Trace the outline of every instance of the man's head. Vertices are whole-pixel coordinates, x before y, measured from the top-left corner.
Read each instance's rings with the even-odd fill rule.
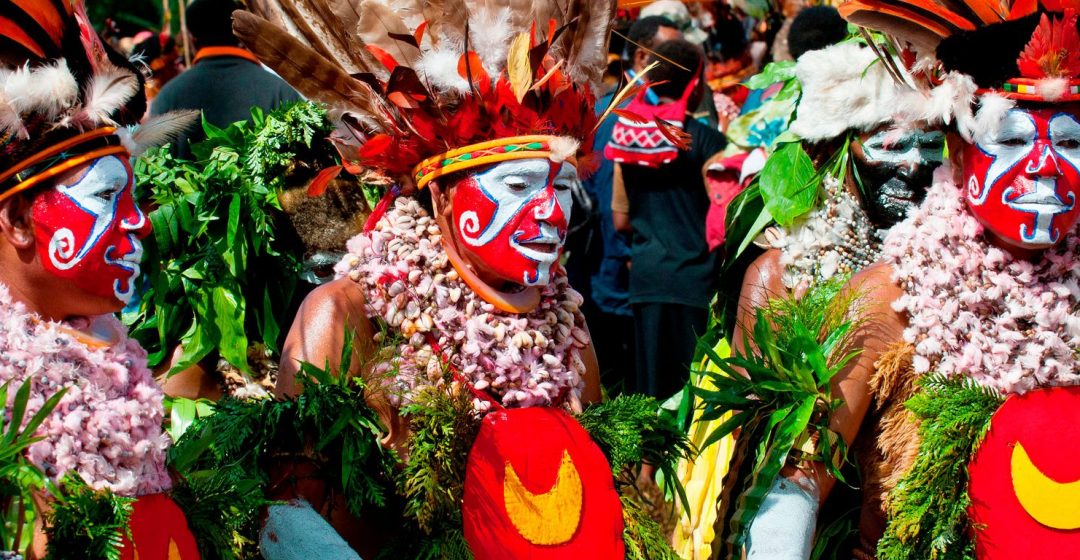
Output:
[[[650,51],[660,44],[668,41],[682,38],[682,33],[673,21],[661,16],[651,16],[639,19],[631,27],[628,34],[627,58],[634,72],[640,72],[647,66],[650,55]]]
[[[800,11],[792,22],[788,34],[788,48],[792,59],[798,59],[805,52],[822,49],[842,41],[847,35],[847,24],[841,17],[837,9],[833,7],[824,5],[808,7]]]
[[[850,146],[863,205],[872,222],[879,227],[889,227],[905,219],[908,213],[922,202],[931,183],[934,170],[944,161],[944,133],[939,130],[927,129],[895,129],[888,125],[883,125],[874,130],[860,133]]]
[[[654,50],[654,54],[650,58],[649,63],[656,62],[660,64],[647,76],[649,81],[657,84],[651,88],[658,96],[672,100],[681,99],[694,80],[700,76],[704,56],[700,47],[685,40],[678,39],[659,44]],[[696,93],[688,102],[688,107],[695,107],[700,100]]]
[[[187,27],[198,48],[218,46],[238,46],[239,42],[232,32],[232,13],[238,9],[242,9],[241,5],[233,0],[195,0],[187,9]]]
[[[32,286],[38,294],[48,294],[47,301],[28,302],[58,319],[76,315],[96,315],[118,311],[131,299],[140,270],[139,263],[142,256],[141,240],[150,233],[149,222],[134,201],[132,169],[126,157],[112,155],[93,160],[58,176],[52,185],[14,195],[0,202],[0,261],[9,282]]]
[[[576,168],[568,162],[556,163],[541,157],[504,162],[481,168],[477,172],[452,176],[441,182],[445,187],[440,190],[444,198],[440,203],[444,227],[451,227],[457,250],[487,283],[496,286],[509,283],[524,286],[543,286],[550,282],[564,245],[573,201],[571,191],[579,180]]]
[[[1061,241],[1074,231],[1080,212],[1080,103],[1054,104],[1019,102],[1016,107],[995,118],[995,126],[979,127],[972,142],[964,144],[962,165],[967,205],[972,213],[996,240],[1019,249],[1045,249]]]

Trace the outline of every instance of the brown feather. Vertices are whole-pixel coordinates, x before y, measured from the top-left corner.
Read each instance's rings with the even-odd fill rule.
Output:
[[[327,60],[312,48],[305,45],[280,28],[249,12],[237,11],[233,17],[233,32],[258,58],[306,97],[326,103],[335,109],[353,112],[371,117],[382,128],[392,128],[388,111],[376,93],[366,84],[350,76],[343,70]]]
[[[574,0],[570,16],[576,18],[567,53],[567,72],[572,78],[596,83],[601,79],[606,63],[607,48],[610,35],[610,28],[615,12],[616,4],[615,0]]]
[[[360,18],[357,5],[359,0],[339,0],[331,3],[324,0],[278,0],[292,18],[298,29],[303,33],[308,43],[325,57],[334,62],[348,73],[371,72],[379,69],[378,65],[369,57],[363,43],[356,34],[349,31],[356,29]]]
[[[428,25],[428,34],[432,39],[432,44],[437,48],[443,48],[442,41],[461,42],[463,37],[467,19],[467,11],[463,0],[423,0],[423,12]]]
[[[412,35],[412,30],[407,27],[401,17],[380,0],[362,0],[360,11],[360,20],[357,28],[357,32],[364,44],[373,45],[389,53],[401,64],[413,67],[420,54],[419,49],[391,37],[389,34]]]

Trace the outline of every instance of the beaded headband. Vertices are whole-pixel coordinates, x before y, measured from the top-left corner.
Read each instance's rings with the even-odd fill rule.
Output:
[[[542,135],[531,135],[503,138],[471,145],[446,152],[426,159],[414,168],[413,177],[418,189],[423,189],[434,179],[466,169],[513,160],[536,158],[551,158],[555,153],[551,144],[559,137]],[[577,163],[573,157],[565,160],[576,167]]]

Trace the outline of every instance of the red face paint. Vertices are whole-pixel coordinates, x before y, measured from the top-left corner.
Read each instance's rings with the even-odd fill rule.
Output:
[[[462,250],[473,261],[482,263],[502,280],[527,286],[540,286],[549,284],[552,272],[559,260],[565,240],[572,203],[571,189],[579,181],[575,167],[569,164],[557,164],[545,159],[526,159],[501,163],[458,182],[453,193],[453,221]]]
[[[130,301],[134,291],[134,282],[140,272],[139,264],[142,254],[141,240],[150,233],[149,222],[134,202],[132,170],[127,160],[111,156],[92,161],[83,177],[64,181],[36,198],[31,210],[39,256],[45,268],[54,275],[69,280],[82,291],[98,297],[114,297],[122,303]]]
[[[1006,243],[1020,248],[1037,249],[1051,247],[1072,231],[1080,215],[1077,199],[1080,192],[1080,128],[1076,107],[1070,110],[1017,108],[1008,112],[996,130],[984,134],[973,143],[965,145],[963,170],[966,183],[966,201],[973,215],[991,232]]]

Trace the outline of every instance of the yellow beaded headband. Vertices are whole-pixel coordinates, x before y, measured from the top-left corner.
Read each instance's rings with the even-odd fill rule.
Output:
[[[414,168],[413,177],[418,189],[423,189],[434,179],[465,169],[514,160],[534,158],[550,158],[554,155],[563,157],[565,161],[576,167],[576,160],[563,154],[557,154],[552,145],[560,137],[543,135],[532,135],[503,138],[467,146],[446,152],[426,159]]]

